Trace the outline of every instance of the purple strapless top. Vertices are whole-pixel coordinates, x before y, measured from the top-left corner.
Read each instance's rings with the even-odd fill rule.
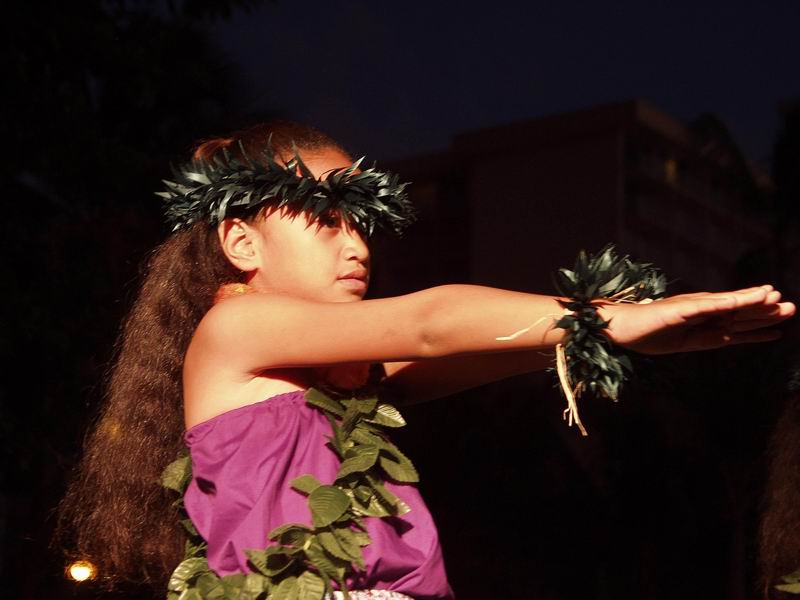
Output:
[[[260,402],[234,409],[190,428],[185,432],[184,439],[191,453],[193,477],[185,494],[185,507],[193,523],[208,544],[207,555],[210,568],[220,576],[238,572],[250,572],[244,549],[262,549],[270,543],[266,535],[277,526],[291,522],[312,525],[306,497],[290,487],[290,480],[309,472],[325,484],[334,480],[340,464],[338,457],[326,444],[332,428],[322,412],[308,405],[304,400],[305,389],[277,395]],[[386,481],[387,488],[407,503],[412,510],[401,517],[364,518],[372,543],[364,548],[366,571],[350,589],[385,589],[404,593],[416,599],[454,597],[448,583],[435,524],[416,486]]]

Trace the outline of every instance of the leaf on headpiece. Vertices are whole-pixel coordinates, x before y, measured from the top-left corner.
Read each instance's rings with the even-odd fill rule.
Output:
[[[199,183],[203,185],[209,185],[212,183],[206,174],[202,173],[192,172],[188,172],[184,174],[186,178]]]
[[[341,209],[348,221],[354,223],[368,236],[372,235],[376,224],[399,235],[407,226],[416,221],[416,214],[405,190],[407,183],[398,183],[397,175],[375,171],[375,167],[356,173],[364,160],[363,156],[346,168],[331,172],[324,180],[317,180],[297,153],[284,167],[275,161],[270,136],[258,162],[253,161],[246,151],[242,142],[238,141],[241,157],[233,156],[227,147],[209,161],[195,160],[178,168],[172,167],[173,181],[163,180],[167,191],[156,193],[165,202],[165,214],[174,231],[201,220],[207,220],[212,227],[226,217],[233,206],[246,210],[256,210],[265,202],[272,201],[279,207],[287,205],[294,210],[312,210],[315,218],[331,206]]]
[[[293,146],[295,153],[295,160],[300,170],[303,177],[316,181],[316,179],[311,171],[300,157],[296,147],[297,146]]]

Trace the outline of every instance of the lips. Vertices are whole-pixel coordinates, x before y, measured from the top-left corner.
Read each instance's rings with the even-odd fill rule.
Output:
[[[367,271],[363,269],[355,270],[338,278],[341,279],[357,279],[365,282],[367,275]]]
[[[366,293],[368,272],[366,269],[357,269],[338,278],[338,281],[344,286],[359,293]]]

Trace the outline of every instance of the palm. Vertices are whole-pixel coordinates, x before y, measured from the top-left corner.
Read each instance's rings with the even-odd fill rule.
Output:
[[[780,334],[776,329],[765,329],[782,321],[794,314],[795,306],[790,302],[778,302],[780,294],[769,286],[726,292],[685,294],[662,299],[648,304],[603,304],[599,312],[601,317],[610,322],[606,332],[615,344],[645,354],[661,354],[718,348],[732,344],[776,340]]]

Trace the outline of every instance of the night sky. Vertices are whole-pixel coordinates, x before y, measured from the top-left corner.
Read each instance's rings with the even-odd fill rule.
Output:
[[[241,94],[244,110],[277,109],[291,117],[318,125],[358,154],[391,159],[446,148],[455,133],[636,97],[644,99],[674,117],[686,120],[708,111],[721,117],[748,158],[767,167],[778,122],[777,104],[800,94],[797,66],[800,55],[800,2],[692,2],[534,3],[370,2],[349,0],[340,2],[272,2],[249,14],[239,12],[231,21],[215,24],[215,32],[230,61],[240,67],[250,90]]]

